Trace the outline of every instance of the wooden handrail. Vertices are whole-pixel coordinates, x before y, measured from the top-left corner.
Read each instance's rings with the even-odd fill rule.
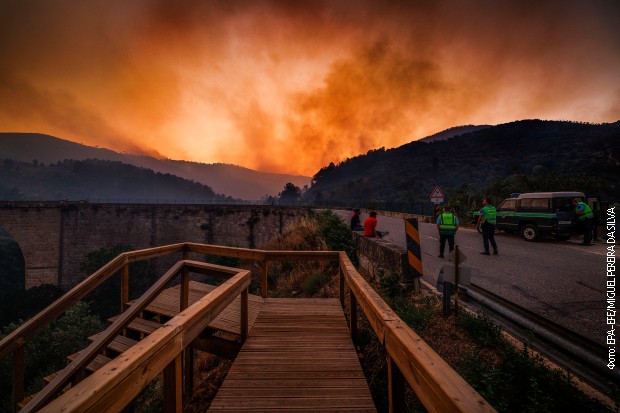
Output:
[[[416,334],[409,328],[370,286],[358,272],[344,252],[322,251],[269,251],[191,243],[179,244],[124,253],[114,259],[0,342],[0,359],[14,351],[19,351],[28,339],[89,292],[129,263],[182,251],[185,259],[189,252],[234,257],[261,262],[264,298],[267,291],[267,262],[272,261],[333,261],[338,259],[340,264],[340,300],[344,305],[344,284],[348,286],[352,299],[352,305],[359,305],[388,354],[390,377],[397,382],[404,378],[430,412],[494,412],[493,408]],[[114,360],[75,386],[68,392],[44,407],[44,411],[55,411],[52,406],[65,406],[61,400],[66,401],[66,406],[76,406],[76,398],[68,400],[69,394],[79,395],[80,403],[93,403],[86,411],[106,410],[112,406],[122,408],[127,400],[119,401],[117,392],[127,391],[134,396],[139,392],[138,388],[149,380],[179,358],[177,350],[182,351],[229,302],[230,297],[224,288],[243,274],[243,287],[234,286],[235,297],[247,289],[242,297],[242,309],[247,312],[247,305],[243,305],[250,282],[250,272],[214,265],[185,260],[168,271],[163,278],[177,274],[184,265],[191,266],[194,272],[213,275],[213,271],[235,275],[203,299],[210,297],[204,308],[204,319],[194,319],[194,305],[182,312],[192,315],[195,325],[188,321],[168,322],[165,331],[148,337],[150,345],[128,350],[127,354],[136,355],[128,362]],[[73,372],[86,365],[86,353],[94,354],[94,348],[103,348],[109,339],[122,329],[133,311],[141,307],[147,299],[143,297],[108,328],[105,335],[94,342],[74,361]],[[54,395],[66,384],[70,373],[52,381],[55,385],[41,399]],[[38,395],[26,407],[24,412],[33,411]],[[122,375],[122,385],[109,383]],[[147,293],[162,288],[157,282]],[[179,367],[171,364],[170,372]],[[91,392],[89,383],[96,386]],[[352,334],[357,326],[351,325]],[[218,290],[217,297],[211,295]],[[43,404],[36,404],[40,408]]]
[[[265,257],[265,251],[253,249],[235,247],[231,247],[193,243],[184,243],[188,252],[231,257],[257,261],[262,261]]]
[[[132,401],[146,385],[171,363],[175,361],[183,350],[238,296],[246,292],[250,284],[250,271],[241,271],[229,279],[143,340],[141,345],[132,347],[123,353],[123,357],[117,357],[65,393],[42,408],[39,412],[71,412],[75,411],[86,412],[119,411]]]
[[[370,324],[388,353],[390,361],[394,363],[429,412],[492,412],[496,410],[434,351],[390,308],[357,271],[344,252],[340,252],[341,271],[349,287],[351,294],[356,296],[357,302],[364,312]]]
[[[27,404],[21,412],[26,413],[36,411],[44,405],[70,382],[73,376],[82,369],[126,327],[172,280],[182,273],[184,269],[200,271],[209,270],[219,270],[224,267],[193,261],[184,260],[178,262],[159,279],[128,309],[124,312],[85,349],[41,391]],[[224,268],[227,274],[236,274],[242,271],[229,268]]]
[[[14,350],[18,347],[24,344],[32,337],[63,313],[70,307],[122,268],[125,264],[158,256],[179,252],[183,250],[184,244],[175,244],[168,246],[130,252],[120,254],[111,261],[95,272],[39,313],[27,321],[3,339],[0,343],[0,360],[5,358]]]

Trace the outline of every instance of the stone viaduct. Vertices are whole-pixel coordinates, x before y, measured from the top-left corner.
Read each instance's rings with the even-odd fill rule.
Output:
[[[88,253],[101,248],[108,248],[118,244],[127,244],[139,249],[184,242],[194,242],[254,248],[260,248],[275,236],[283,232],[286,225],[307,216],[309,210],[302,208],[247,205],[230,205],[118,204],[72,202],[1,201],[0,206],[0,227],[7,231],[18,243],[25,258],[25,289],[42,284],[52,284],[68,290],[83,279],[79,266],[86,258]]]

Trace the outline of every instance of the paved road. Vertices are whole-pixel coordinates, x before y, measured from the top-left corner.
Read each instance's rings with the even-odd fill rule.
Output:
[[[577,246],[579,240],[575,239],[563,243],[552,239],[531,243],[516,235],[499,233],[496,237],[499,251],[499,256],[482,256],[482,236],[474,229],[460,228],[455,239],[460,249],[467,257],[465,265],[472,269],[472,282],[599,343],[604,344],[606,331],[605,320],[605,285],[606,247],[602,242],[590,247]],[[432,224],[420,223],[422,257],[425,280],[435,286],[440,267],[446,261],[438,257],[439,244],[436,226]],[[406,247],[403,219],[378,216],[378,229],[391,232],[385,239]],[[351,211],[336,211],[347,223],[351,215]],[[362,213],[362,222],[368,216]]]

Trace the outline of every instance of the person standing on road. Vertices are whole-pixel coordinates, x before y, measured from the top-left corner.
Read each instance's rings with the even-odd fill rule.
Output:
[[[457,217],[451,212],[449,206],[443,206],[443,213],[439,215],[436,222],[440,237],[440,252],[439,257],[444,259],[444,253],[446,241],[448,242],[449,248],[449,252],[453,252],[455,242],[454,240],[455,234],[459,227],[459,222]]]
[[[588,246],[592,245],[594,215],[589,205],[585,203],[578,198],[574,198],[572,201],[572,205],[575,207],[575,211],[576,219],[579,225],[584,231],[584,237],[583,242],[578,245],[583,246]]]
[[[364,228],[361,224],[360,216],[361,212],[360,209],[357,208],[353,210],[354,212],[351,218],[350,227],[351,231],[362,231],[365,229]]]
[[[478,220],[478,224],[482,230],[484,251],[480,253],[483,255],[490,255],[489,248],[489,242],[493,248],[493,255],[498,255],[497,245],[494,237],[496,224],[496,209],[486,197],[483,201],[483,207],[480,211],[480,214]]]

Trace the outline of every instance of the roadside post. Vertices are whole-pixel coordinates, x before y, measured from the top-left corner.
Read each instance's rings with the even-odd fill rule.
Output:
[[[458,243],[456,246],[455,244],[454,255],[454,263],[455,283],[454,281],[455,286],[454,303],[455,317],[459,316],[458,315],[458,297],[459,275],[459,248]]]
[[[407,250],[407,257],[409,273],[412,278],[413,288],[415,293],[419,292],[420,284],[419,280],[423,273],[419,230],[417,218],[405,219],[405,223]]]
[[[458,289],[459,285],[469,285],[471,282],[471,268],[462,266],[462,263],[466,261],[467,256],[459,250],[459,247],[457,243],[454,250],[448,254],[447,259],[450,263],[446,264],[442,267],[444,287],[444,316],[449,315],[449,307],[446,312],[445,296],[448,295],[448,307],[450,302],[449,297],[450,293],[448,288],[454,288],[454,304],[455,316],[458,316]]]

